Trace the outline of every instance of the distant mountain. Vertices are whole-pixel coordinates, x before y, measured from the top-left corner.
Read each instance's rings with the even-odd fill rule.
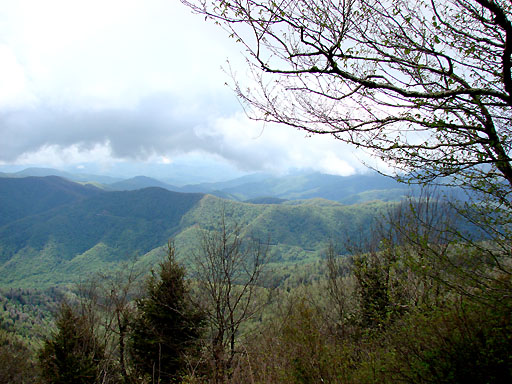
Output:
[[[229,188],[233,188],[253,183],[263,182],[267,179],[272,178],[272,176],[268,174],[261,173],[257,173],[236,178],[231,180],[219,182],[214,182],[195,184],[191,184],[181,187],[182,192],[195,192],[210,193],[214,191],[222,191]]]
[[[376,173],[350,176],[340,176],[315,173],[300,173],[286,176],[273,176],[262,174],[252,175],[221,183],[206,183],[195,185],[189,185],[182,188],[183,191],[209,193],[228,198],[245,201],[257,198],[270,197],[288,200],[322,198],[345,203],[362,202],[374,200],[391,201],[399,201],[408,193],[409,187],[394,180]]]
[[[62,205],[13,221],[0,227],[0,285],[24,284],[34,286],[45,286],[71,282],[84,278],[87,273],[103,271],[113,268],[124,260],[128,260],[136,255],[142,255],[167,243],[168,239],[179,234],[181,220],[204,195],[198,194],[187,194],[172,192],[159,188],[147,188],[142,190],[118,192],[102,192],[74,203]]]
[[[168,238],[174,235],[184,214],[201,199],[202,195],[177,193],[158,188],[148,188],[142,190],[122,192],[104,192],[72,204],[63,205],[10,223],[0,228],[0,260],[9,260],[13,254],[26,247],[40,250],[50,243],[56,244],[62,259],[69,259],[90,249],[100,242],[117,249],[118,253],[110,256],[114,258],[123,256],[123,254],[144,253],[166,242]]]
[[[90,182],[104,184],[109,184],[117,182],[123,179],[109,176],[89,174],[72,173],[51,168],[34,168],[28,168],[21,171],[16,172],[12,173],[4,173],[2,177],[27,177],[32,176],[37,177],[54,176],[58,176],[70,180],[83,183]]]
[[[53,176],[57,176],[70,179],[69,178],[73,176],[72,174],[67,172],[51,168],[39,168],[33,167],[31,168],[27,168],[21,171],[16,172],[12,173],[12,177],[27,177],[31,176],[38,177]]]
[[[285,202],[290,201],[289,200],[272,197],[262,197],[258,198],[255,198],[244,201],[245,203],[254,204],[281,204]]]
[[[128,191],[146,188],[151,187],[157,187],[173,191],[177,191],[181,190],[181,188],[173,186],[156,179],[144,176],[137,176],[132,178],[116,182],[108,185],[108,189],[112,190],[123,191],[123,190]]]
[[[101,190],[92,186],[84,186],[56,176],[43,177],[45,178],[37,177],[15,178],[0,178],[0,227],[8,223],[64,205],[77,202],[102,193]]]
[[[100,188],[113,191],[134,190],[150,187],[158,187],[177,192],[192,193],[209,193],[221,198],[242,201],[263,198],[274,198],[286,200],[295,200],[315,198],[322,198],[340,202],[346,204],[360,203],[373,200],[390,201],[398,201],[409,193],[409,186],[397,182],[391,178],[375,173],[347,176],[346,177],[316,173],[297,172],[293,174],[281,176],[275,176],[263,173],[248,175],[227,181],[202,183],[177,186],[158,179],[142,176],[138,176],[127,179],[114,178],[107,176],[84,174],[75,174],[48,168],[29,168],[22,171],[6,175],[10,177],[39,176],[55,175],[74,181],[93,184]]]
[[[45,286],[67,283],[81,279],[89,273],[101,270],[106,271],[137,255],[150,267],[161,258],[160,247],[174,237],[184,260],[199,243],[195,228],[214,229],[218,227],[221,212],[225,212],[227,221],[234,220],[243,226],[245,233],[271,243],[273,262],[297,262],[320,255],[329,240],[362,233],[370,227],[371,220],[386,206],[382,204],[350,207],[320,199],[316,200],[285,202],[271,198],[267,201],[256,200],[252,203],[242,203],[197,193],[180,193],[154,187],[130,191],[109,192],[82,185],[57,177],[8,178],[0,180],[0,210],[3,221],[0,226],[0,285],[19,286]]]
[[[286,201],[276,197],[253,198],[245,202],[222,199],[209,194],[172,192],[165,189],[154,187],[128,191],[106,191],[87,185],[82,185],[57,177],[0,178],[0,286],[45,287],[79,281],[91,273],[117,268],[124,262],[138,256],[137,265],[147,271],[161,260],[163,247],[171,237],[175,240],[180,256],[185,263],[189,260],[189,255],[195,252],[200,241],[197,229],[216,230],[223,212],[228,223],[237,222],[245,234],[269,243],[272,263],[295,263],[320,259],[330,241],[338,242],[341,246],[347,239],[363,244],[370,234],[371,223],[397,203],[376,201],[353,205],[346,205],[322,198],[300,200],[299,197],[331,192],[338,187],[341,196],[348,196],[359,201],[375,198],[386,190],[390,193],[390,199],[401,194],[403,190],[380,189],[383,185],[378,178],[368,178],[357,185],[357,177],[345,179],[349,183],[341,184],[338,177],[326,178],[321,175],[317,177],[318,189],[313,189],[314,176],[291,178],[278,184],[270,178],[265,181],[279,195],[294,195],[295,199]],[[258,183],[249,183],[256,190]],[[250,192],[246,184],[245,194]]]

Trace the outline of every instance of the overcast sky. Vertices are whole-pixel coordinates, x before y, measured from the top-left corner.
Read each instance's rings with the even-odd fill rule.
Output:
[[[225,84],[230,79],[222,69],[228,59],[239,74],[244,75],[242,47],[235,43],[220,29],[200,16],[194,15],[177,0],[14,0],[0,2],[0,165],[31,165],[84,168],[84,164],[101,164],[106,173],[116,163],[166,164],[181,161],[203,159],[245,172],[262,171],[286,172],[291,169],[309,169],[328,173],[346,175],[362,169],[351,149],[328,136],[306,138],[304,133],[286,127],[274,126],[248,121],[233,93]]]

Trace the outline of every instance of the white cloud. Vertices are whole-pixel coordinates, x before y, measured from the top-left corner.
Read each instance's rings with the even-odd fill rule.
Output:
[[[215,158],[222,159],[245,171],[260,171],[285,172],[290,169],[310,169],[333,174],[346,175],[354,173],[357,160],[348,146],[327,136],[315,136],[306,138],[303,132],[276,125],[272,126],[249,120],[241,113],[236,113],[229,117],[215,117],[215,113],[208,113],[206,105],[202,108],[205,113],[200,115],[196,109],[186,111],[184,105],[170,97],[159,95],[142,102],[134,109],[90,110],[28,109],[0,115],[0,135],[6,139],[0,143],[0,160],[28,164],[43,164],[57,166],[82,162],[93,159],[100,163],[124,160],[132,160],[168,164],[176,157],[195,152]]]
[[[2,6],[0,11],[6,18],[0,22],[0,31],[4,41],[12,49],[17,61],[22,64],[25,75],[31,79],[31,89],[46,102],[80,105],[97,99],[113,106],[114,100],[120,106],[155,92],[172,90],[182,93],[193,94],[200,90],[221,88],[224,76],[220,66],[237,48],[217,28],[194,15],[178,1],[160,0],[105,1],[93,0],[86,1],[52,0],[42,2],[35,0],[21,0]]]
[[[201,153],[216,159],[223,159],[243,170],[267,170],[281,172],[293,168],[308,168],[335,174],[351,174],[360,167],[351,148],[328,136],[305,138],[305,133],[281,126],[262,126],[245,118],[236,99],[224,84],[229,78],[220,68],[228,57],[235,68],[241,68],[240,47],[215,26],[194,15],[177,0],[47,0],[20,0],[0,4],[0,135],[0,162],[6,163],[59,165],[94,161],[104,164],[124,160],[151,161],[168,165],[177,157],[192,153]]]
[[[97,163],[105,165],[112,161],[111,155],[111,151],[108,144],[97,144],[92,147],[85,150],[79,145],[75,144],[64,147],[56,145],[46,145],[33,152],[28,152],[24,153],[17,159],[16,163],[20,165],[25,165],[42,164],[57,167],[64,167],[73,164],[78,164],[75,166],[79,169],[84,168],[79,164],[90,161],[93,157]]]
[[[27,80],[23,69],[9,46],[0,43],[0,108],[11,108],[20,105],[25,105],[34,101],[32,95],[28,92],[27,85]]]
[[[217,153],[235,163],[241,168],[252,170],[264,170],[276,172],[284,172],[289,169],[309,169],[337,175],[348,175],[356,172],[359,162],[349,146],[328,136],[316,136],[308,137],[301,131],[291,129],[285,126],[266,124],[252,121],[245,117],[241,112],[228,118],[218,118],[208,126],[200,127],[196,129],[197,134],[209,142],[216,142]]]

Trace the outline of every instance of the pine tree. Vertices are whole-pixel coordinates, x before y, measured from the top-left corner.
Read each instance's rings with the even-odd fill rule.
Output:
[[[85,316],[77,315],[67,303],[63,303],[57,315],[56,324],[57,328],[51,338],[46,340],[38,356],[42,379],[48,384],[85,384],[96,383],[100,373],[100,363],[103,357],[103,348],[98,342]]]
[[[185,269],[175,261],[175,249],[170,243],[166,260],[160,264],[160,270],[158,276],[154,273],[148,280],[146,287],[146,296],[137,302],[137,309],[139,314],[132,325],[131,352],[136,369],[140,374],[151,377],[152,382],[156,383],[173,381],[178,378],[186,365],[185,356],[197,350],[197,341],[202,333],[204,317],[192,304],[189,298],[189,293],[185,278]]]

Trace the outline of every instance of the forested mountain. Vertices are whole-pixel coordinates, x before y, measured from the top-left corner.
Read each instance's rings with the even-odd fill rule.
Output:
[[[0,285],[43,286],[74,281],[90,272],[113,267],[136,256],[145,264],[156,262],[162,254],[158,250],[171,238],[175,238],[185,260],[197,242],[196,227],[215,229],[223,213],[231,221],[242,225],[245,234],[270,244],[273,262],[298,262],[317,256],[323,252],[328,242],[364,236],[374,218],[385,209],[386,204],[379,202],[354,206],[345,206],[338,203],[321,199],[287,201],[254,201],[258,204],[237,202],[199,193],[178,193],[159,188],[149,188],[132,191],[106,192],[90,186],[84,186],[57,177],[0,179],[1,194],[0,209],[5,212],[0,230]]]
[[[38,177],[16,178],[0,178],[0,227],[10,222],[32,215],[47,211],[53,208],[67,204],[80,201],[86,198],[101,194],[100,190],[91,186],[83,186],[55,176],[43,177],[45,178]]]
[[[101,345],[116,362],[111,365],[100,365],[107,355],[99,353],[90,366],[99,368],[113,377],[121,374],[127,377],[146,364],[147,378],[153,373],[154,361],[143,352],[149,349],[159,360],[160,350],[154,348],[149,329],[192,329],[201,345],[209,346],[216,337],[215,328],[209,333],[202,328],[203,321],[216,325],[215,306],[240,303],[255,312],[232,311],[233,316],[243,314],[240,328],[228,327],[232,334],[229,345],[225,336],[215,347],[235,353],[242,341],[262,362],[254,361],[255,373],[264,378],[274,361],[288,369],[272,368],[273,382],[293,382],[310,362],[319,363],[306,382],[314,382],[326,372],[334,383],[345,368],[341,345],[351,359],[382,344],[379,354],[405,347],[414,350],[417,344],[434,355],[436,363],[443,354],[436,355],[438,334],[430,335],[431,327],[446,334],[447,345],[458,345],[457,332],[464,330],[468,345],[475,345],[473,354],[492,357],[480,365],[499,368],[497,376],[507,377],[508,362],[502,364],[511,344],[499,335],[508,333],[509,327],[501,321],[506,305],[492,318],[480,307],[470,308],[463,324],[458,323],[458,307],[443,309],[441,321],[433,310],[439,301],[448,303],[452,294],[435,279],[452,279],[447,269],[474,262],[472,254],[481,251],[477,242],[466,248],[454,243],[448,247],[432,224],[438,217],[435,212],[451,218],[449,206],[437,201],[421,206],[379,201],[350,205],[320,198],[304,199],[257,198],[242,202],[201,193],[182,193],[154,187],[128,191],[109,191],[55,177],[0,179],[0,209],[6,213],[0,226],[0,353],[3,366],[18,367],[18,374],[26,378],[34,376],[36,355],[42,372],[51,372],[53,352],[51,338],[79,343],[63,350],[80,354],[82,345]],[[401,216],[401,227],[385,226],[379,233],[372,224],[397,207],[413,207],[416,216]],[[230,369],[238,360],[220,359],[212,350],[191,348],[191,353],[201,352],[211,363],[204,371]],[[85,338],[76,340],[65,336],[74,329],[97,329]],[[191,310],[191,316],[198,316],[193,329],[189,321],[174,323],[176,313],[183,317],[184,309]],[[237,247],[238,233],[248,247],[252,240],[260,241],[261,248]],[[378,359],[393,369],[402,359],[391,359],[384,355]],[[221,313],[219,327],[234,323],[226,313]],[[250,270],[260,265],[264,273],[253,281]],[[186,301],[176,299],[173,292],[176,287],[188,295]],[[364,374],[371,371],[361,364],[349,370]],[[303,354],[305,342],[320,352]],[[466,289],[466,282],[446,280],[460,289]],[[458,368],[460,358],[448,350],[449,357]],[[254,369],[241,366],[239,376],[244,377]],[[261,265],[253,252],[264,248]],[[143,294],[145,288],[150,293],[142,301],[132,300]],[[488,348],[479,341],[483,333],[490,343]],[[119,349],[129,339],[127,355]],[[419,217],[429,222],[426,228],[416,221]],[[238,224],[240,232],[231,232],[233,222]],[[370,247],[372,243],[385,248],[378,251]],[[419,356],[417,360],[431,362],[428,357]],[[165,315],[164,323],[153,322]],[[446,323],[457,331],[446,331]],[[165,247],[171,237],[175,242]],[[451,226],[458,232],[462,226]]]
[[[346,204],[353,204],[376,200],[387,201],[398,201],[411,192],[411,187],[400,183],[391,178],[375,173],[347,176],[340,176],[306,172],[297,172],[287,175],[278,176],[262,173],[253,174],[226,181],[191,184],[181,186],[173,185],[161,180],[144,176],[138,176],[127,179],[122,179],[99,175],[77,174],[44,168],[30,168],[15,173],[5,174],[1,177],[45,176],[53,175],[82,183],[91,183],[103,189],[120,191],[140,189],[150,187],[158,187],[177,192],[192,193],[208,193],[222,198],[241,201],[263,198],[275,198],[289,200],[320,198],[336,201]]]
[[[151,187],[156,187],[163,188],[168,190],[179,191],[179,188],[156,179],[144,176],[137,176],[132,178],[120,181],[110,184],[108,184],[107,188],[113,190],[134,190]]]
[[[401,199],[409,192],[409,188],[391,178],[377,174],[371,174],[347,176],[339,176],[315,173],[298,173],[285,176],[274,176],[262,174],[249,176],[221,183],[208,183],[184,186],[180,190],[188,192],[201,192],[214,194],[218,196],[243,201],[257,198],[270,197],[291,200],[301,199],[322,198],[349,204],[375,200],[390,201],[397,201]]]

